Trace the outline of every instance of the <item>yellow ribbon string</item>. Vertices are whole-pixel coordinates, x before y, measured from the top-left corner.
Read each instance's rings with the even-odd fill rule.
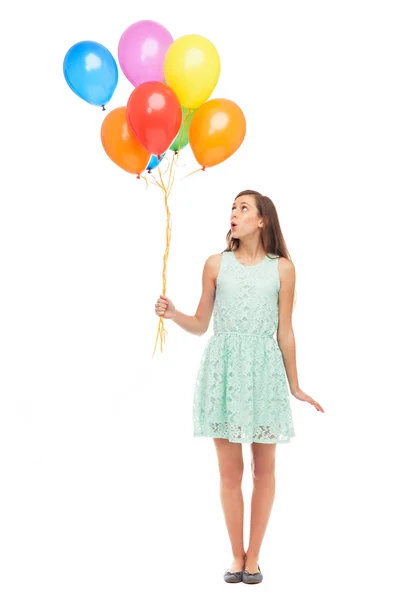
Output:
[[[158,165],[158,180],[151,171],[150,174],[153,180],[151,183],[161,189],[163,194],[166,213],[166,245],[163,260],[163,269],[162,278],[163,282],[162,291],[162,295],[166,296],[167,284],[166,278],[167,270],[167,261],[169,256],[171,235],[172,230],[171,225],[171,213],[168,205],[168,201],[175,179],[175,174],[174,170],[177,165],[177,159],[180,151],[180,147],[182,139],[183,131],[182,131],[179,139],[178,148],[174,155],[173,159],[164,174],[161,172],[160,165]],[[169,333],[164,326],[164,320],[161,316],[158,323],[156,340],[153,352],[153,358],[159,340],[161,353],[163,350],[163,346],[165,343],[165,335]],[[189,109],[182,125],[184,125],[193,109]],[[168,177],[167,184],[165,184],[164,179],[168,172]],[[204,170],[204,166],[203,168],[197,170]]]
[[[186,123],[186,122],[190,115],[193,110],[194,109],[188,109],[188,111],[182,123],[181,128],[182,129],[179,137],[178,146],[178,150],[176,151],[176,155],[178,154],[181,148],[182,139],[183,135],[183,127]]]
[[[153,172],[149,173],[153,179],[155,181],[149,182],[156,186],[162,189],[163,189],[161,185],[156,179],[153,173],[151,173]]]
[[[165,157],[164,161],[167,165],[167,166],[164,173],[163,174],[163,175],[167,175],[165,174],[167,173],[170,166],[170,162],[168,158],[169,157]]]
[[[166,246],[163,259],[163,269],[162,278],[163,280],[162,295],[166,295],[166,284],[167,262],[170,250],[171,230],[171,215],[168,203],[169,196],[171,192],[174,179],[173,173],[174,161],[171,161],[169,169],[167,186],[165,182],[159,166],[158,169],[159,182],[152,173],[155,183],[162,191],[164,196],[164,201],[166,213]],[[165,343],[165,335],[169,333],[164,326],[164,319],[160,316],[157,331],[156,341],[153,352],[153,358],[159,340],[160,344],[160,350],[163,351],[163,346]]]
[[[177,167],[182,167],[186,166],[186,163],[182,165],[179,165],[178,162],[178,152],[177,150],[174,154],[173,160],[174,160]]]
[[[141,173],[140,178],[144,180],[146,184],[146,191],[148,188],[148,184],[149,186],[147,178],[143,175]]]
[[[201,167],[201,168],[195,170],[183,177],[180,179],[182,180],[196,173],[201,171],[205,171],[205,167]]]

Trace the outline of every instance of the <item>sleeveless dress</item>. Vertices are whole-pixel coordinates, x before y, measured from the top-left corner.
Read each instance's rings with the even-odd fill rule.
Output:
[[[216,284],[216,292],[213,315],[214,332],[207,344],[202,355],[195,385],[193,409],[194,437],[224,438],[237,443],[274,443],[289,442],[295,435],[292,418],[286,373],[280,348],[274,336],[278,326],[278,296],[280,284],[277,255],[268,255],[257,264],[246,266],[239,262],[233,251],[224,251]]]

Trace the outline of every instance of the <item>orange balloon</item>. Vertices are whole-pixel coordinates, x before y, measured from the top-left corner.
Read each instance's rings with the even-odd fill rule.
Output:
[[[193,116],[189,130],[189,142],[197,162],[205,168],[219,164],[231,156],[240,146],[245,136],[246,130],[246,121],[243,112],[235,102],[227,99],[212,99],[201,105]]]
[[[152,155],[144,148],[140,144],[129,129],[126,117],[126,107],[122,106],[114,109],[106,116],[102,124],[101,131],[101,140],[105,151],[111,160],[121,168],[130,173],[139,175],[147,166]]]

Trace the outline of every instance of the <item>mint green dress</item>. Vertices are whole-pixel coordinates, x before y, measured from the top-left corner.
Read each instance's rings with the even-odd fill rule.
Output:
[[[207,344],[202,355],[195,385],[193,413],[194,437],[203,436],[215,438],[224,438],[237,443],[277,443],[288,442],[295,436],[286,373],[281,352],[274,335],[278,326],[278,296],[280,285],[278,266],[279,258],[275,255],[268,255],[257,264],[247,266],[238,261],[233,251],[224,251],[216,284],[216,294],[213,315],[214,332]]]

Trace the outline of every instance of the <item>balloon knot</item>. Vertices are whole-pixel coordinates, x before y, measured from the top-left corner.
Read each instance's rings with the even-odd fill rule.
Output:
[[[161,156],[159,153],[157,156],[157,160],[160,161],[161,157]]]
[[[106,109],[104,103],[102,106],[102,110],[105,111]]]
[[[136,179],[140,179],[140,174],[137,174],[137,175]]]
[[[206,167],[204,165],[201,170],[204,171],[205,171]]]

